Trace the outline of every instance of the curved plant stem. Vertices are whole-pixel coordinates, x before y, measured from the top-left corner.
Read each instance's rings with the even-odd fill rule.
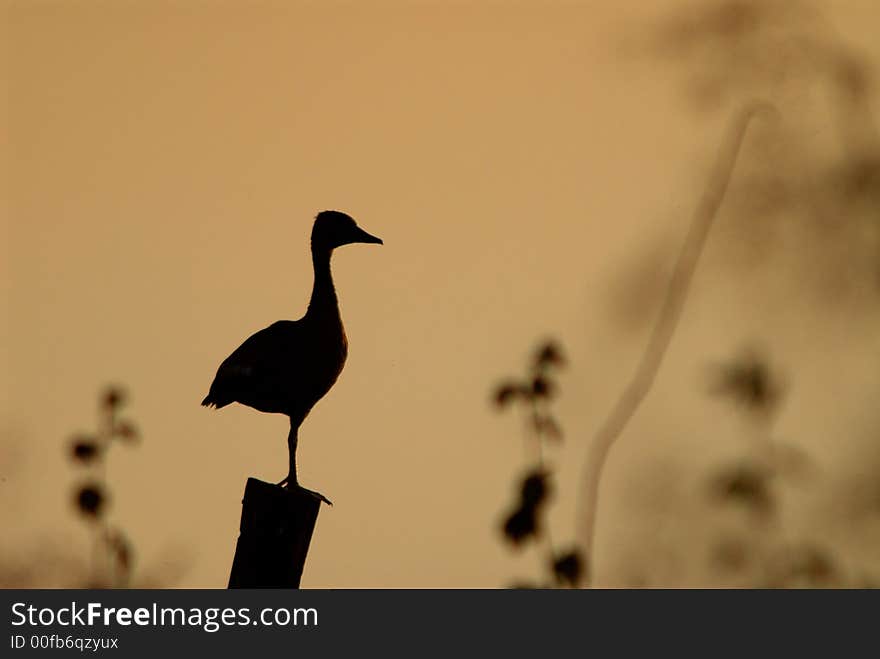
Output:
[[[646,348],[630,382],[595,435],[582,470],[582,507],[578,517],[580,528],[578,535],[581,540],[587,565],[592,567],[595,524],[601,476],[611,447],[627,425],[650,390],[678,325],[699,258],[703,250],[711,227],[726,193],[750,121],[760,112],[775,112],[775,108],[765,103],[758,103],[743,109],[734,122],[726,143],[722,145],[710,180],[694,213],[689,230],[675,265],[659,315],[653,328]],[[593,570],[589,569],[586,581],[589,586]]]

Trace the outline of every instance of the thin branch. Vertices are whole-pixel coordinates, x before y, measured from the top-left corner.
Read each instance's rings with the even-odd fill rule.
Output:
[[[692,283],[694,273],[711,227],[726,193],[750,121],[760,112],[776,112],[774,107],[764,103],[758,103],[743,110],[734,123],[726,144],[720,149],[712,176],[696,209],[669,283],[663,304],[642,357],[630,382],[595,435],[582,471],[582,509],[578,517],[584,555],[588,565],[593,563],[594,536],[600,480],[610,449],[630,421],[652,386],[682,315],[682,310]],[[588,579],[592,578],[594,570],[588,569]]]

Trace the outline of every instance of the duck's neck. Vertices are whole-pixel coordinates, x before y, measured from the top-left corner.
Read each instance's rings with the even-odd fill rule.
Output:
[[[316,248],[312,245],[312,257],[314,273],[314,283],[312,293],[307,312],[308,315],[324,315],[328,314],[338,316],[338,302],[332,279],[330,263],[331,250]]]

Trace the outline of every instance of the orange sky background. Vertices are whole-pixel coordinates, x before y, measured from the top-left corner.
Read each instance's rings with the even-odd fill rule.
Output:
[[[573,541],[578,478],[587,442],[625,382],[641,350],[660,289],[628,301],[627,277],[640,271],[663,282],[731,112],[695,112],[684,95],[682,70],[642,48],[659,21],[699,2],[370,2],[358,3],[7,1],[4,6],[2,177],[4,322],[0,328],[0,503],[6,556],[56,543],[86,557],[89,539],[68,500],[77,473],[64,454],[66,438],[94,426],[97,395],[107,382],[121,382],[131,391],[130,415],[141,425],[143,444],[110,454],[113,517],[130,533],[144,570],[183,569],[174,586],[225,587],[237,534],[245,478],[279,479],[285,474],[287,419],[235,405],[215,413],[199,406],[220,362],[244,337],[277,319],[302,315],[313,283],[307,238],[316,211],[336,207],[385,240],[384,247],[350,246],[337,251],[332,263],[351,352],[340,381],[308,418],[300,431],[300,480],[335,501],[320,514],[303,579],[305,587],[498,587],[538,572],[533,553],[516,554],[503,545],[496,529],[525,460],[518,417],[497,414],[488,403],[493,383],[521,371],[531,348],[546,335],[560,338],[570,358],[558,410],[568,438],[553,458],[560,471],[551,520],[560,544]],[[849,307],[828,318],[793,294],[791,281],[764,268],[734,281],[725,263],[731,253],[710,249],[656,389],[612,456],[599,512],[596,583],[705,583],[705,571],[680,559],[679,540],[695,535],[697,475],[736,449],[743,427],[723,406],[705,402],[702,371],[758,334],[798,384],[777,431],[814,451],[834,483],[851,466],[853,450],[839,445],[875,406],[867,396],[879,386],[877,312]],[[880,62],[880,6],[872,0],[822,4],[837,32],[870,62]],[[809,500],[798,519],[834,518],[834,508]],[[818,120],[815,139],[832,142],[832,128]],[[852,545],[859,546],[846,529],[826,526]]]

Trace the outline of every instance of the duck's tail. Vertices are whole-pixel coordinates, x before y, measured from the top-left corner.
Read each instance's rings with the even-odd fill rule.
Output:
[[[219,409],[227,405],[232,401],[222,401],[215,398],[213,394],[209,393],[203,400],[201,403],[202,406],[205,406],[210,408]]]

